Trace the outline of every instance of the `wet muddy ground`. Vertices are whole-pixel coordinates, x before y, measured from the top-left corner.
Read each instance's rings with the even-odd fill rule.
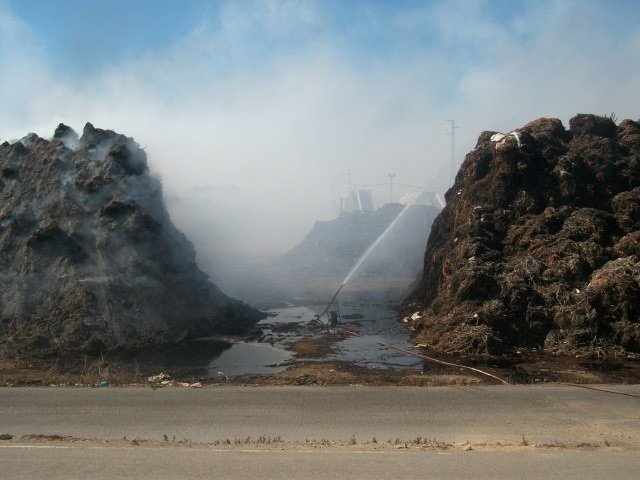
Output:
[[[257,325],[250,339],[213,338],[199,339],[163,348],[131,352],[103,352],[100,356],[79,355],[62,358],[31,359],[27,361],[0,361],[0,385],[56,384],[81,385],[148,383],[147,377],[163,372],[176,381],[195,381],[205,384],[304,384],[314,385],[337,384],[395,385],[461,385],[498,382],[461,367],[472,366],[497,376],[510,383],[566,382],[579,383],[640,383],[640,362],[622,358],[604,360],[560,357],[525,351],[509,356],[479,358],[451,357],[437,358],[462,366],[458,368],[434,363],[414,356],[410,352],[429,354],[414,346],[411,340],[411,332],[403,326],[394,308],[394,299],[361,290],[344,296],[339,303],[339,324],[330,329],[317,321],[317,317],[327,306],[318,302],[299,304],[282,302],[267,310],[270,315]],[[380,342],[400,347],[407,353],[381,346]],[[326,322],[326,316],[319,320]]]

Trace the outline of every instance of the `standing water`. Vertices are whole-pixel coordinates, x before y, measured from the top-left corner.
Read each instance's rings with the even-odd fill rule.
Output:
[[[318,314],[324,307],[320,305],[292,306],[270,310],[274,316],[261,321],[258,325],[264,333],[267,342],[273,342],[275,347],[286,349],[297,342],[325,344],[329,345],[329,349],[316,355],[305,355],[304,361],[338,361],[349,362],[359,366],[374,369],[411,369],[419,371],[423,369],[423,362],[415,357],[402,352],[382,348],[378,342],[386,342],[408,349],[412,348],[409,331],[397,321],[397,314],[392,308],[392,302],[385,297],[384,293],[358,292],[349,292],[340,303],[340,311],[342,315],[341,328],[358,333],[359,337],[339,335],[337,337],[328,336],[325,330],[313,326]]]

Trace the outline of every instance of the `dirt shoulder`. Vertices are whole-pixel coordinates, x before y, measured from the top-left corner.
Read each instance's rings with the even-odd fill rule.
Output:
[[[148,372],[135,365],[71,365],[54,358],[20,360],[14,359],[0,359],[0,386],[96,386],[147,385],[153,387],[194,385],[198,386],[217,385],[317,385],[432,386],[498,384],[495,380],[462,367],[470,366],[491,374],[511,384],[551,383],[602,384],[640,384],[640,362],[632,360],[595,361],[582,358],[561,357],[545,355],[524,354],[514,357],[468,358],[445,358],[461,367],[452,367],[425,362],[423,371],[366,368],[348,362],[330,361],[297,360],[287,369],[277,374],[254,376],[220,376],[213,378],[186,376],[168,369],[166,383],[148,381],[148,377],[161,372]]]
[[[138,438],[125,438],[118,440],[106,440],[94,438],[81,438],[69,436],[32,434],[13,437],[4,433],[4,440],[0,439],[0,448],[20,447],[53,448],[119,448],[136,447],[141,449],[178,448],[263,452],[288,450],[292,451],[326,450],[363,452],[374,451],[404,451],[408,452],[431,451],[545,451],[567,451],[571,450],[590,451],[607,451],[611,452],[634,451],[638,449],[636,445],[612,446],[605,439],[601,442],[556,442],[535,444],[523,437],[522,441],[517,443],[502,442],[484,443],[451,443],[439,441],[435,439],[419,437],[411,439],[390,438],[386,439],[358,439],[354,436],[349,441],[338,441],[325,439],[301,441],[285,441],[280,438],[264,437],[228,438],[209,443],[196,443],[187,438],[179,439],[167,437],[164,441],[160,441]]]

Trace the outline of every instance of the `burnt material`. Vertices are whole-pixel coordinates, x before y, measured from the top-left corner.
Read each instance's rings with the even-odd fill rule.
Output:
[[[0,193],[2,197],[0,208],[0,354],[19,355],[112,349],[127,349],[172,343],[185,338],[216,333],[242,334],[262,317],[262,313],[226,296],[196,267],[194,246],[173,225],[164,206],[160,181],[149,174],[145,153],[131,138],[87,124],[80,138],[70,127],[59,125],[50,141],[31,134],[12,145],[6,143],[0,146]]]
[[[476,148],[466,156],[453,186],[446,194],[447,205],[433,224],[426,251],[422,281],[405,303],[407,311],[418,312],[412,326],[418,331],[417,341],[441,352],[456,353],[500,353],[523,348],[570,354],[629,354],[640,350],[640,123],[626,119],[618,125],[610,118],[579,114],[571,120],[568,132],[558,119],[539,119],[504,137],[486,131],[480,135]]]

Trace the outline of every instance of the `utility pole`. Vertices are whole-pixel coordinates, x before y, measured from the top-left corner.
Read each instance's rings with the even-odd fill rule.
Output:
[[[450,185],[453,185],[455,179],[456,169],[455,146],[455,129],[460,127],[455,126],[455,120],[447,120],[451,125],[451,131],[446,134],[451,136],[451,145],[450,168],[450,172],[449,179]]]
[[[331,195],[334,199],[337,194],[337,199],[336,204],[338,212],[338,216],[342,211],[342,203],[345,189],[349,193],[351,193],[353,189],[351,174],[349,171],[331,178]],[[347,176],[347,181],[342,179]],[[341,185],[346,185],[346,187],[342,187]]]
[[[394,173],[389,173],[388,175],[390,179],[390,183],[389,181],[390,187],[390,202],[388,203],[393,203],[393,178],[397,175]]]

